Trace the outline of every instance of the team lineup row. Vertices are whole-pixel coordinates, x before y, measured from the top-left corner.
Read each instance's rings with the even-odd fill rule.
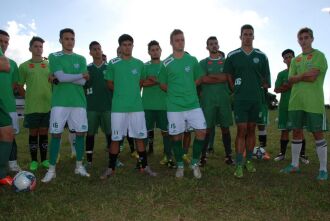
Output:
[[[267,57],[260,49],[253,48],[254,30],[251,25],[242,25],[241,30],[241,47],[229,53],[226,59],[219,49],[217,38],[213,36],[207,39],[208,57],[199,62],[184,50],[185,46],[184,32],[175,28],[170,37],[173,53],[164,60],[160,60],[161,48],[158,42],[153,40],[148,45],[148,50],[151,60],[145,64],[132,56],[134,39],[125,33],[118,38],[119,45],[118,56],[107,63],[104,59],[101,46],[97,41],[90,42],[89,49],[94,62],[87,66],[85,58],[73,52],[75,41],[75,32],[71,29],[67,28],[60,31],[60,40],[62,51],[49,54],[48,61],[42,58],[44,39],[34,36],[30,42],[32,58],[17,67],[16,63],[4,55],[9,43],[9,34],[0,30],[1,59],[0,64],[1,75],[0,118],[0,184],[11,184],[11,177],[7,175],[6,168],[9,160],[9,170],[20,170],[17,161],[17,147],[12,130],[19,131],[12,84],[21,95],[25,95],[25,113],[24,126],[29,128],[29,143],[31,158],[30,170],[36,170],[39,165],[37,156],[39,146],[42,166],[49,169],[41,182],[49,182],[57,176],[55,168],[61,141],[61,135],[66,124],[76,134],[75,143],[76,164],[75,173],[82,176],[90,176],[82,162],[86,144],[87,165],[91,165],[93,157],[94,138],[100,126],[106,136],[109,149],[109,164],[100,178],[105,179],[114,175],[123,138],[127,135],[135,140],[138,157],[137,166],[140,172],[153,176],[157,175],[148,164],[146,148],[149,133],[156,127],[161,129],[163,138],[165,161],[168,166],[176,168],[175,176],[179,178],[184,176],[184,160],[186,156],[182,141],[184,132],[193,130],[195,134],[192,150],[191,168],[195,178],[200,179],[202,175],[199,167],[204,166],[212,132],[215,126],[220,125],[226,154],[226,163],[233,164],[231,149],[231,138],[229,127],[233,125],[232,110],[237,130],[235,145],[236,155],[234,176],[242,179],[244,168],[249,172],[257,172],[252,160],[256,139],[255,130],[258,123],[260,145],[266,147],[267,101],[266,93],[271,84],[269,67]],[[275,93],[282,93],[279,108],[279,127],[282,131],[281,138],[281,152],[274,160],[284,159],[286,148],[289,141],[289,131],[293,129],[292,152],[292,163],[281,171],[285,173],[299,172],[299,156],[306,162],[303,148],[303,127],[313,133],[320,162],[318,180],[327,180],[327,144],[323,136],[323,131],[327,130],[325,115],[323,93],[323,83],[327,68],[327,60],[321,51],[311,48],[314,37],[311,29],[304,28],[298,31],[298,40],[303,52],[295,58],[293,50],[287,49],[282,54],[283,60],[287,65],[287,69],[279,73],[275,86]],[[51,134],[49,161],[47,160],[48,138],[48,129]],[[257,153],[261,151],[264,158],[269,158],[266,152],[258,148]]]

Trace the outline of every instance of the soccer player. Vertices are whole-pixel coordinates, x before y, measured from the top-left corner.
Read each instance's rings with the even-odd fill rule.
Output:
[[[161,47],[157,41],[154,40],[148,43],[148,52],[151,58],[145,65],[146,80],[143,81],[143,89],[142,100],[145,113],[146,123],[148,134],[149,135],[151,131],[154,131],[155,126],[160,129],[163,137],[164,152],[167,160],[166,165],[170,168],[176,168],[176,167],[172,159],[172,152],[168,132],[168,125],[166,109],[166,93],[159,87],[158,76],[161,66]],[[149,142],[149,153],[151,149],[150,142]],[[150,138],[148,135],[148,141]]]
[[[8,162],[11,152],[13,139],[14,139],[13,129],[12,124],[12,120],[3,101],[2,97],[0,97],[0,185],[12,185],[12,178],[9,176],[7,176],[7,168]],[[0,46],[0,79],[1,79],[0,83],[7,79],[11,79],[10,72],[11,68],[9,60],[4,55]],[[0,41],[7,41],[7,35],[0,31]],[[0,92],[3,93],[3,87],[1,87]]]
[[[19,89],[24,92],[23,86],[26,85],[25,98],[24,121],[24,126],[29,129],[29,146],[31,158],[31,162],[28,168],[33,171],[37,170],[39,165],[38,160],[38,145],[40,151],[41,165],[45,168],[49,168],[49,161],[47,160],[48,138],[48,132],[51,103],[51,85],[48,81],[49,74],[48,61],[42,57],[44,40],[39,37],[34,37],[30,40],[29,49],[33,57],[19,66]]]
[[[295,56],[294,51],[290,49],[285,49],[282,53],[283,62],[287,65],[287,68],[279,73],[276,80],[275,85],[275,93],[281,93],[281,96],[278,108],[278,129],[281,130],[280,147],[280,153],[273,159],[276,161],[280,161],[285,159],[286,150],[289,142],[289,134],[290,130],[289,130],[287,125],[288,117],[288,109],[291,90],[292,85],[288,84],[288,77],[291,61]],[[303,139],[301,152],[300,153],[300,159],[303,163],[308,164],[309,162],[308,158],[305,154],[305,139]]]
[[[0,97],[2,101],[12,120],[12,125],[14,130],[14,134],[17,135],[19,132],[19,127],[18,116],[16,110],[16,103],[14,95],[14,90],[17,89],[17,84],[19,77],[18,72],[18,68],[16,62],[9,58],[10,66],[10,70],[9,74],[2,74],[1,77],[4,78],[0,80]],[[16,141],[14,136],[12,143],[11,153],[9,159],[9,170],[13,172],[17,172],[21,170],[17,162],[17,146]],[[0,46],[4,55],[9,45],[10,36],[6,31],[0,30]]]
[[[201,96],[200,100],[204,115],[206,120],[207,126],[205,142],[200,163],[203,167],[206,163],[206,155],[211,131],[215,126],[220,125],[221,128],[223,144],[225,149],[225,162],[229,165],[233,164],[231,145],[231,137],[229,127],[233,124],[230,94],[231,94],[227,75],[223,71],[225,59],[219,52],[219,45],[216,36],[212,36],[207,39],[206,43],[207,47],[206,48],[209,52],[209,56],[201,61],[200,64],[204,71],[204,75],[201,79]]]
[[[93,158],[93,154],[95,135],[98,131],[98,129],[100,126],[106,137],[107,143],[107,147],[110,147],[111,139],[111,110],[112,92],[107,87],[106,81],[104,80],[104,76],[106,72],[107,68],[107,62],[103,60],[102,54],[102,50],[101,45],[96,41],[92,41],[89,46],[90,54],[93,58],[93,63],[89,64],[87,68],[90,76],[90,79],[86,82],[85,87],[87,103],[88,132],[86,138],[86,151],[87,165],[91,166]]]
[[[327,130],[326,116],[324,104],[323,84],[327,69],[327,61],[323,53],[318,50],[313,48],[312,44],[314,40],[313,31],[309,28],[303,28],[298,31],[297,35],[299,44],[303,52],[291,61],[289,73],[289,84],[292,84],[291,94],[289,102],[289,119],[288,124],[289,128],[293,129],[292,152],[292,161],[290,165],[280,171],[287,173],[291,173],[300,172],[299,163],[299,154],[302,147],[303,133],[303,127],[306,126],[307,130],[313,134],[316,146],[316,150],[320,163],[319,173],[317,177],[318,180],[328,180],[327,163],[327,143],[322,132]]]
[[[51,104],[50,131],[52,137],[50,145],[50,165],[48,171],[42,181],[46,183],[49,182],[56,177],[55,166],[60,146],[61,136],[66,122],[67,122],[70,130],[74,130],[76,133],[76,140],[75,144],[76,154],[76,163],[75,174],[86,177],[90,176],[82,164],[82,160],[84,151],[84,139],[85,133],[88,129],[87,123],[86,104],[86,98],[84,93],[83,86],[89,78],[85,57],[72,52],[75,44],[75,34],[73,30],[69,28],[65,28],[60,31],[60,38],[59,40],[62,46],[62,51],[49,54],[49,65],[50,71],[59,83],[54,85]]]
[[[111,116],[111,121],[112,139],[109,156],[110,157],[108,167],[100,178],[105,179],[114,174],[117,158],[119,151],[119,142],[126,136],[128,131],[130,137],[134,138],[139,156],[139,160],[141,164],[140,172],[152,176],[156,176],[156,173],[152,171],[147,162],[147,154],[145,148],[144,141],[147,137],[147,132],[145,118],[140,91],[140,87],[145,76],[144,66],[143,62],[137,59],[132,56],[133,44],[134,42],[132,37],[128,34],[124,34],[119,37],[118,41],[120,48],[121,56],[113,59],[109,62],[107,71],[105,76],[109,89],[113,90],[113,94]]]
[[[183,134],[188,126],[195,129],[195,138],[193,144],[193,155],[191,163],[191,167],[195,178],[200,179],[202,175],[199,166],[199,162],[206,132],[206,124],[204,116],[199,104],[199,100],[197,95],[196,84],[200,84],[200,78],[203,72],[196,58],[190,55],[184,51],[185,43],[184,33],[180,29],[175,29],[170,35],[170,41],[173,51],[173,53],[163,61],[159,76],[160,85],[163,90],[167,92],[167,116],[169,123],[169,134],[173,136],[173,149],[177,163],[177,170],[175,176],[179,178],[184,177],[183,148],[182,140],[183,138]]]
[[[234,175],[238,178],[243,178],[243,153],[246,148],[246,159],[245,166],[248,172],[256,172],[256,169],[251,161],[256,140],[255,134],[256,124],[260,110],[261,101],[263,94],[261,88],[270,88],[270,73],[268,59],[266,55],[258,49],[253,47],[254,34],[254,30],[252,26],[248,24],[241,26],[241,33],[240,37],[241,41],[241,47],[229,53],[224,65],[224,72],[228,74],[231,86],[234,90],[234,114],[237,130],[235,145],[236,149],[236,169]]]

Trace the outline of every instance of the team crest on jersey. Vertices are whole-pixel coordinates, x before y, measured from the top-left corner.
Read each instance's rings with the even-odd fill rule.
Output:
[[[80,64],[74,64],[74,66],[73,64],[74,68],[78,69],[79,67],[80,69]]]
[[[302,58],[300,57],[299,56],[296,60],[297,63],[301,62]]]
[[[253,62],[256,64],[260,62],[258,61],[260,61],[258,57],[254,57],[256,58],[253,58]]]
[[[136,69],[134,69],[131,71],[133,75],[134,75],[138,74],[138,70]]]
[[[190,72],[191,68],[190,66],[186,66],[184,69],[187,73]]]
[[[31,69],[35,67],[33,63],[30,63],[29,65],[29,69],[30,67]]]
[[[307,60],[311,60],[313,56],[313,54],[309,54],[307,57]]]

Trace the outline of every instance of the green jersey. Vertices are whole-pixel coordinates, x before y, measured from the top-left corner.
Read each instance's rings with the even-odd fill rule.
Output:
[[[222,82],[224,83],[202,84],[201,87],[201,99],[200,99],[202,108],[203,107],[210,106],[218,106],[221,104],[225,103],[225,104],[230,102],[230,91],[229,87],[228,82]],[[201,66],[204,71],[204,75],[222,75],[224,74],[223,69],[225,61],[225,59],[223,58],[213,59],[208,57],[199,62]]]
[[[16,103],[13,90],[13,84],[17,83],[18,81],[18,68],[16,62],[10,59],[9,58],[10,66],[10,72],[8,73],[4,72],[0,72],[0,98],[3,102],[4,106],[8,112],[16,112]]]
[[[84,92],[83,86],[75,84],[71,82],[61,82],[56,85],[55,84],[53,88],[52,103],[52,107],[56,106],[67,107],[86,107],[86,100]],[[81,74],[87,72],[86,59],[82,56],[75,53],[70,54],[66,54],[61,51],[59,52],[53,53],[49,55],[49,62],[50,72],[54,73],[58,71],[62,71],[66,74]]]
[[[199,79],[202,76],[203,72],[196,58],[186,53],[185,53],[182,58],[176,58],[172,55],[163,61],[160,72],[159,76],[159,80],[161,84],[167,84],[167,112],[179,112],[191,110],[200,107],[196,87],[195,80]]]
[[[265,97],[264,90],[261,88],[264,83],[266,83],[270,86],[271,85],[270,78],[270,73],[268,59],[266,55],[258,49],[253,49],[248,55],[241,47],[229,53],[224,66],[224,72],[232,75],[234,82],[234,100],[257,101],[264,101]]]
[[[144,63],[141,61],[133,57],[127,60],[118,57],[113,59],[109,62],[105,78],[107,80],[113,81],[114,87],[113,97],[112,102],[112,112],[139,112],[144,110],[143,108],[140,90],[140,80],[144,79],[145,77]]]
[[[311,113],[324,114],[324,103],[323,84],[327,69],[327,61],[323,53],[316,49],[313,50],[313,51],[307,54],[301,54],[294,58],[291,62],[289,74],[289,78],[296,75],[302,74],[311,70],[312,69],[318,69],[320,72],[315,81],[313,82],[301,82],[294,84],[291,90],[291,94],[289,104],[289,111],[302,110]]]
[[[282,91],[281,96],[279,104],[279,111],[288,111],[289,102],[291,91],[292,90],[287,90],[289,91],[283,92]],[[288,83],[288,76],[289,72],[288,69],[286,69],[282,71],[278,74],[275,84],[275,88],[277,88],[284,84],[284,83]]]
[[[49,74],[48,61],[44,60],[40,62],[33,62],[32,60],[28,60],[19,66],[19,84],[22,85],[26,84],[25,102],[25,106],[24,110],[25,114],[38,113],[46,113],[50,111],[51,105],[51,85],[48,81]]]
[[[145,87],[143,87],[142,99],[143,105],[143,106],[145,110],[166,110],[166,93],[160,88],[159,84],[151,86]],[[146,78],[147,78],[151,76],[157,77],[155,78],[158,79],[159,72],[161,67],[161,63],[155,64],[154,64],[150,61],[145,64],[145,68]]]
[[[90,63],[87,68],[90,76],[90,78],[86,83],[85,88],[87,103],[87,110],[90,111],[104,112],[105,111],[111,111],[112,92],[108,88],[105,80],[104,77],[106,73],[108,64],[104,63],[99,66],[98,66],[93,63]]]

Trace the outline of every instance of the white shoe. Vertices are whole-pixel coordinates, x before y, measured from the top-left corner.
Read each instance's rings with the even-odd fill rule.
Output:
[[[48,170],[48,171],[44,177],[41,181],[41,182],[46,183],[50,182],[52,179],[56,178],[56,173],[57,172],[53,171]]]
[[[106,168],[102,175],[100,177],[101,180],[104,180],[114,175],[114,171],[110,168]]]
[[[183,178],[184,176],[184,168],[182,167],[178,167],[176,171],[175,176],[178,178]]]
[[[157,173],[152,171],[150,167],[148,166],[144,167],[146,168],[141,168],[140,172],[141,170],[141,172],[146,174],[150,176],[154,176],[153,177],[157,176]]]
[[[20,172],[21,170],[21,169],[18,164],[16,160],[14,161],[10,161],[8,162],[9,170],[9,171],[14,172]]]
[[[195,178],[200,179],[202,176],[200,169],[198,165],[199,164],[194,164],[196,165],[192,165],[192,167],[191,167],[193,171],[193,174]]]
[[[75,168],[75,174],[86,177],[90,177],[90,176],[89,172],[88,174],[84,166],[81,165]]]

